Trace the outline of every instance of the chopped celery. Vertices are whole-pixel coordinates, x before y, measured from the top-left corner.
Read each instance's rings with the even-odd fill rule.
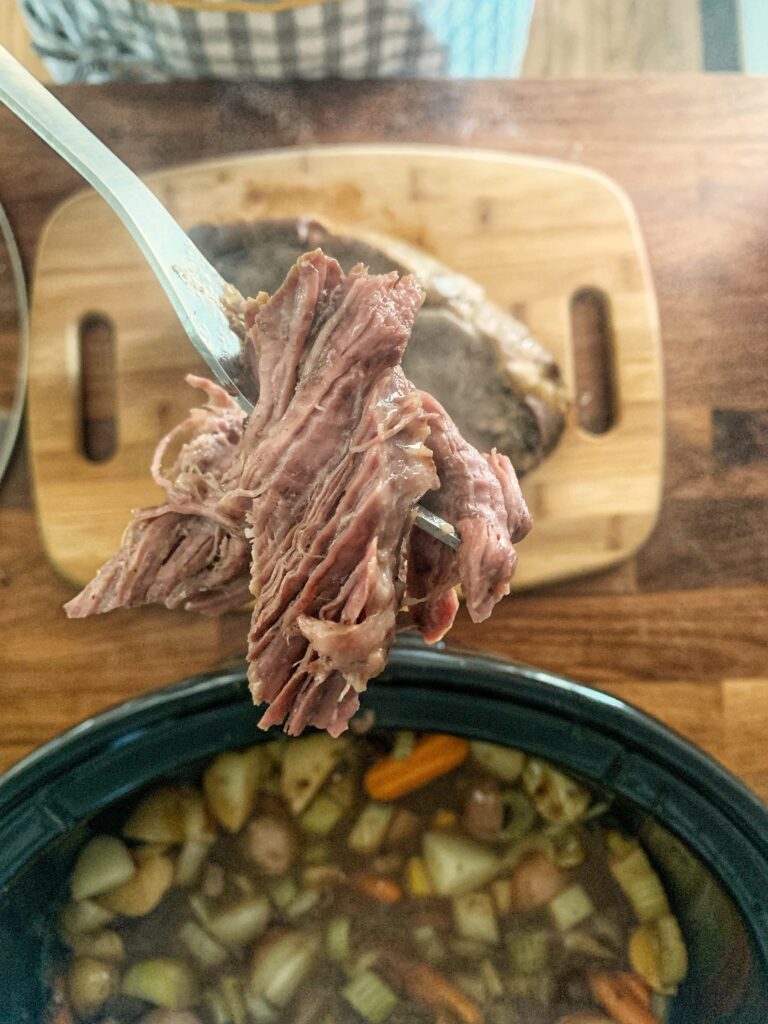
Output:
[[[550,935],[548,931],[543,929],[527,929],[512,932],[506,937],[511,965],[514,974],[529,975],[538,974],[546,970],[549,964],[550,942]]]
[[[327,864],[332,858],[332,853],[330,844],[323,839],[316,839],[308,842],[303,852],[303,862],[309,865],[320,865]]]
[[[279,878],[269,886],[269,890],[272,900],[279,909],[284,910],[295,898],[298,893],[298,889],[297,884],[293,877],[287,875]]]
[[[342,996],[363,1019],[371,1024],[382,1024],[391,1014],[398,1002],[398,996],[373,971],[367,970],[355,976],[341,991]]]
[[[415,734],[411,731],[396,731],[394,742],[390,755],[391,757],[397,760],[403,760],[409,757],[413,751],[415,744]]]
[[[444,960],[447,955],[447,951],[445,946],[432,925],[426,924],[416,928],[414,932],[414,938],[419,949],[425,959],[434,964]]]
[[[525,762],[525,755],[521,751],[482,741],[472,741],[471,748],[473,759],[488,772],[507,782],[515,782],[522,772]]]
[[[475,939],[454,938],[449,941],[449,947],[451,952],[460,957],[476,961],[483,959],[488,953],[488,944],[483,941]]]
[[[484,959],[480,965],[480,974],[484,982],[486,990],[493,999],[501,998],[504,993],[504,989],[502,981],[496,969],[493,964],[489,959]]]
[[[485,983],[482,978],[474,974],[461,973],[455,975],[454,980],[458,987],[468,996],[474,1001],[481,1004],[485,1002],[487,995]]]
[[[260,995],[255,995],[247,991],[245,997],[246,1007],[248,1014],[248,1020],[254,1024],[273,1024],[278,1018],[278,1012]]]
[[[594,912],[594,907],[589,897],[581,885],[573,884],[563,890],[549,902],[548,906],[552,917],[560,930],[565,932],[579,924]]]
[[[576,867],[583,863],[586,855],[583,843],[579,834],[571,829],[565,829],[557,832],[553,837],[554,849],[554,862],[558,867],[568,869]]]
[[[175,883],[184,887],[190,887],[197,882],[204,862],[210,848],[210,843],[194,840],[187,840],[181,847],[175,866]]]
[[[221,978],[220,985],[220,990],[227,1004],[233,1024],[246,1024],[246,1009],[242,984],[239,978],[231,975],[228,975]]]
[[[591,794],[586,788],[545,761],[537,758],[530,758],[527,763],[523,772],[523,783],[537,810],[544,818],[555,823],[568,824],[582,820],[588,809],[591,801]]]
[[[551,1005],[555,992],[555,985],[553,976],[548,972],[533,974],[520,974],[510,976],[507,980],[507,987],[510,994],[514,997],[531,999],[546,1007]]]
[[[609,857],[609,867],[614,877],[632,905],[638,920],[643,924],[670,913],[669,905],[664,889],[643,848],[636,842],[629,847],[625,844],[622,851]]]
[[[189,952],[203,967],[210,968],[217,966],[227,959],[227,951],[207,933],[199,924],[191,920],[184,923],[180,928],[178,934],[179,939]]]
[[[329,797],[321,793],[316,797],[300,817],[299,821],[304,831],[320,836],[324,836],[330,833],[338,823],[344,813],[342,807]]]
[[[329,921],[326,933],[326,950],[329,957],[336,961],[346,961],[350,955],[350,920],[346,917],[335,917]]]
[[[231,878],[234,885],[240,892],[247,896],[253,896],[256,890],[253,881],[246,875],[241,873],[231,874]]]
[[[210,916],[210,911],[207,903],[204,897],[198,893],[190,894],[188,901],[190,908],[200,923],[206,925]]]
[[[319,889],[306,889],[298,894],[285,910],[286,916],[292,921],[297,919],[312,910],[317,904],[321,895]]]
[[[346,964],[344,969],[348,977],[352,978],[375,967],[379,961],[380,955],[379,951],[375,948],[368,948],[361,953],[353,962]]]
[[[460,836],[435,832],[425,833],[423,841],[423,853],[430,879],[437,894],[444,896],[451,896],[473,891],[489,882],[499,871],[501,863],[495,855],[475,842]]]
[[[508,820],[498,838],[514,843],[517,842],[529,833],[536,821],[537,814],[530,799],[521,790],[508,790],[503,793],[502,797],[506,810]]]
[[[348,837],[347,844],[355,853],[368,854],[378,851],[383,841],[394,813],[394,806],[374,802],[370,802],[363,808]]]
[[[208,989],[203,995],[203,1002],[214,1024],[234,1024],[233,1017],[226,999],[222,992],[217,989]]]
[[[491,897],[486,892],[476,892],[453,897],[453,914],[456,931],[460,937],[497,945],[499,941],[499,933]]]
[[[426,897],[432,894],[432,888],[424,860],[418,856],[414,856],[409,859],[406,865],[405,876],[406,887],[410,895],[415,898],[421,898]]]
[[[600,941],[595,935],[577,929],[566,932],[563,938],[564,947],[569,951],[588,957],[611,960],[616,958],[616,949],[612,946]]]

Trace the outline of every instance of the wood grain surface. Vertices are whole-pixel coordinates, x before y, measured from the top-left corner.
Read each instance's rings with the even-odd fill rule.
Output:
[[[483,285],[492,299],[518,315],[557,358],[572,399],[568,425],[553,455],[526,477],[523,488],[536,524],[521,559],[514,584],[524,588],[602,569],[632,555],[651,534],[659,509],[663,460],[663,391],[657,313],[643,241],[629,200],[607,178],[564,163],[456,147],[325,146],[206,161],[149,176],[150,185],[182,226],[312,214],[341,226],[379,231],[415,244]],[[208,373],[204,364],[191,347],[163,291],[131,237],[104,201],[90,191],[64,203],[46,224],[37,256],[32,292],[28,424],[39,521],[49,558],[69,580],[84,585],[117,548],[133,507],[158,504],[165,497],[147,473],[156,445],[171,423],[181,422],[199,397],[184,384],[184,372]],[[578,425],[583,397],[594,384],[575,381],[575,333],[570,313],[573,297],[587,289],[600,291],[609,312],[607,373],[617,412],[609,430],[591,434]],[[100,397],[103,390],[83,388],[77,326],[97,314],[114,333],[116,449],[110,459],[95,462],[84,455],[82,392]],[[93,408],[84,411],[88,420],[101,418]]]
[[[768,190],[768,80],[696,78],[600,82],[433,83],[359,84],[279,88],[219,85],[67,88],[59,96],[138,171],[267,147],[323,142],[423,142],[488,147],[570,160],[606,172],[626,190],[638,211],[659,299],[666,379],[667,468],[661,517],[652,538],[632,560],[598,576],[511,598],[480,628],[460,617],[453,639],[592,682],[649,710],[721,759],[764,798],[768,792],[768,591],[766,418],[768,414]],[[74,591],[56,575],[41,549],[22,450],[0,492],[0,677],[2,684],[0,759],[6,765],[61,729],[117,700],[211,666],[243,649],[245,620],[238,615],[214,623],[152,608],[69,624],[59,607]],[[0,200],[8,207],[30,271],[42,224],[58,202],[81,187],[79,179],[5,111],[0,111]]]

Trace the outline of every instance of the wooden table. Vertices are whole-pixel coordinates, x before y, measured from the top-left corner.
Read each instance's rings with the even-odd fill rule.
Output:
[[[511,598],[480,628],[459,617],[452,639],[594,683],[654,713],[724,762],[760,795],[768,798],[768,81],[695,77],[628,81],[348,84],[287,88],[216,84],[61,88],[62,100],[137,170],[252,149],[318,142],[417,141],[495,147],[576,161],[605,171],[623,185],[636,205],[647,242],[659,299],[667,374],[668,460],[663,507],[656,533],[634,560],[602,575]],[[0,493],[0,766],[6,766],[52,735],[113,702],[215,665],[244,649],[245,619],[236,615],[214,622],[152,608],[68,623],[60,607],[73,591],[53,572],[40,546],[22,448]],[[42,223],[55,204],[82,185],[78,177],[4,110],[0,110],[0,199],[9,210],[29,270]]]

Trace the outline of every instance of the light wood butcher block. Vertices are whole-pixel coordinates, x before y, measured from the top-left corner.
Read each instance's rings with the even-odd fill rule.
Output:
[[[406,239],[480,282],[495,301],[522,318],[557,358],[573,393],[575,386],[570,304],[573,294],[587,286],[606,294],[611,315],[616,415],[614,427],[600,436],[580,429],[575,408],[556,452],[526,478],[523,487],[534,517],[535,529],[521,546],[517,587],[528,587],[600,569],[631,555],[648,537],[658,514],[663,464],[663,391],[657,311],[646,256],[633,209],[624,193],[606,177],[568,164],[495,152],[427,146],[329,146],[258,153],[171,169],[148,176],[148,182],[183,227],[271,216],[317,215],[351,227],[360,225]],[[198,397],[183,382],[184,372],[203,369],[161,290],[126,230],[100,198],[90,191],[76,195],[53,212],[40,243],[33,286],[29,426],[39,519],[48,555],[64,576],[81,585],[116,548],[132,508],[161,500],[148,471],[155,443]],[[90,313],[104,314],[115,326],[117,450],[108,461],[92,462],[82,454],[78,324]]]

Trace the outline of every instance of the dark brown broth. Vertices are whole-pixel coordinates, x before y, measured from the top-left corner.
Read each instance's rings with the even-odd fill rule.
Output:
[[[581,885],[593,903],[595,913],[578,927],[587,935],[602,937],[613,930],[619,941],[610,941],[607,957],[567,949],[548,906],[497,914],[500,943],[472,945],[458,938],[451,898],[438,896],[409,897],[403,881],[406,861],[420,851],[422,833],[430,828],[436,811],[454,812],[457,820],[446,831],[464,837],[464,805],[470,791],[479,784],[522,793],[521,782],[503,783],[471,759],[454,771],[394,802],[419,816],[422,828],[412,839],[382,853],[392,864],[378,864],[375,855],[353,853],[346,844],[349,832],[369,799],[361,785],[363,772],[389,749],[391,738],[383,733],[353,740],[347,756],[321,792],[326,791],[340,775],[353,771],[358,783],[353,804],[323,841],[302,833],[284,802],[273,792],[259,793],[250,816],[267,815],[277,821],[290,823],[298,849],[290,872],[302,892],[301,873],[318,842],[328,843],[328,853],[319,862],[340,867],[349,880],[361,873],[389,878],[403,888],[404,897],[393,904],[378,903],[343,881],[323,888],[315,905],[296,920],[273,900],[267,934],[293,929],[325,938],[329,920],[341,916],[350,920],[350,962],[371,951],[373,971],[400,999],[386,1019],[392,1024],[450,1024],[461,1017],[413,1003],[402,979],[402,962],[426,962],[424,948],[416,939],[417,929],[431,925],[445,953],[431,968],[456,986],[483,976],[480,964],[489,963],[506,991],[494,996],[485,981],[486,997],[470,996],[489,1024],[520,1021],[529,1024],[557,1024],[570,1014],[600,1008],[591,996],[586,978],[590,971],[627,971],[629,934],[637,924],[630,904],[607,864],[606,823],[602,817],[572,827],[584,850],[584,862],[564,870],[569,884]],[[201,882],[193,889],[171,886],[157,907],[142,917],[118,917],[107,926],[121,934],[126,956],[115,970],[122,978],[134,963],[157,956],[179,959],[195,974],[199,993],[216,988],[219,979],[229,974],[243,980],[245,990],[253,948],[264,942],[263,936],[227,953],[225,961],[213,967],[201,966],[179,941],[179,928],[196,917],[190,911],[189,893],[200,889]],[[334,962],[322,949],[288,1006],[276,1009],[272,1021],[290,1024],[357,1024],[364,1020],[339,994],[349,980],[350,965]],[[220,865],[225,875],[224,892],[206,901],[212,913],[243,900],[243,883],[255,894],[272,893],[275,879],[266,877],[248,857],[243,833],[232,835],[222,830],[207,853],[206,864]],[[550,955],[540,993],[515,994],[506,935],[525,929],[546,931]],[[115,993],[92,1011],[81,1011],[74,1020],[131,1024],[149,1016],[151,1003]],[[197,1000],[191,1008],[200,1024],[224,1024],[209,1007]],[[538,815],[531,833],[544,835],[549,824]],[[506,848],[503,842],[480,843],[497,854]],[[62,970],[71,970],[72,954],[68,954]],[[244,1021],[259,1021],[246,1013]]]

